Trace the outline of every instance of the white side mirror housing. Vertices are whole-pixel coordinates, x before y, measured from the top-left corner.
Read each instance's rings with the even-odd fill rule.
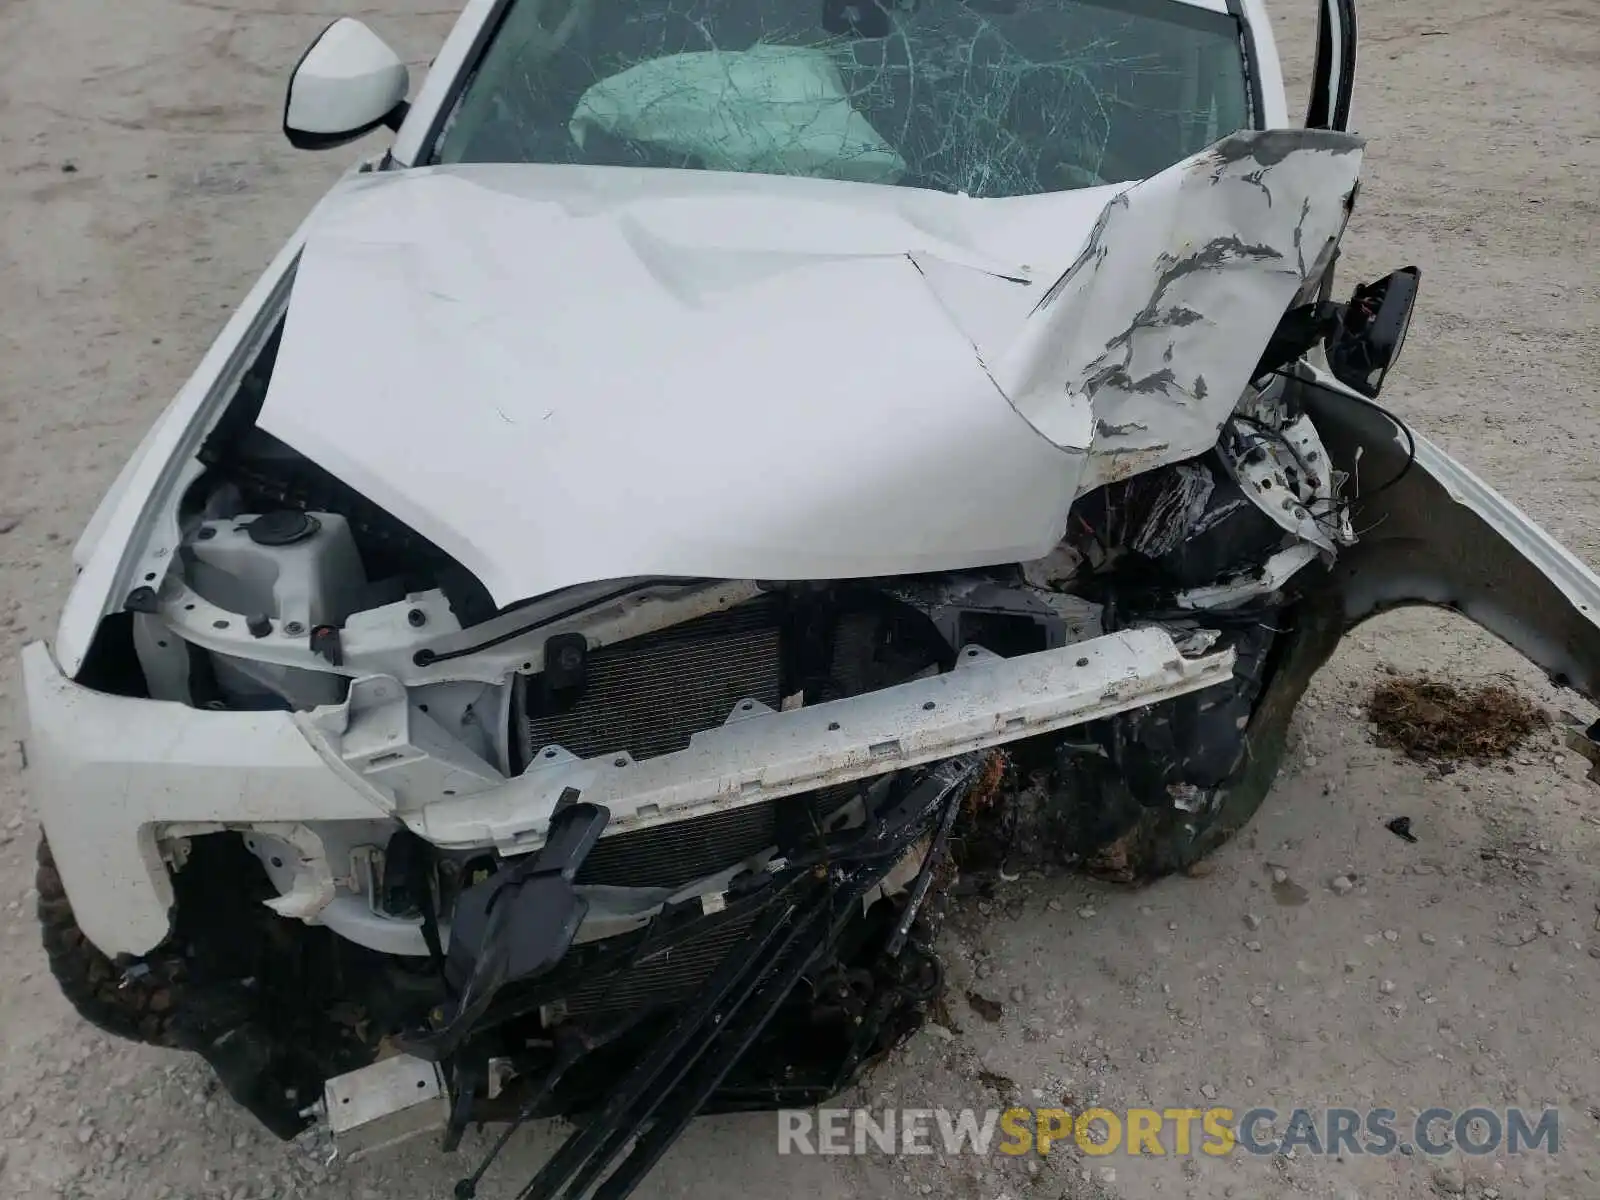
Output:
[[[348,143],[383,125],[397,129],[407,110],[408,70],[395,51],[361,21],[343,17],[326,28],[306,51],[290,76],[283,125],[289,143],[300,149],[326,149]]]

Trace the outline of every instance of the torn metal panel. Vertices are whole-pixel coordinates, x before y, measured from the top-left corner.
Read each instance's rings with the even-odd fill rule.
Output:
[[[1048,291],[1008,352],[992,364],[996,381],[1024,417],[1053,442],[1089,454],[1083,489],[1205,452],[1235,405],[1282,314],[1343,229],[1360,165],[1360,138],[1319,131],[1283,130],[1237,134],[1108,200],[1079,255]]]
[[[1213,585],[1187,589],[1177,593],[1175,598],[1179,608],[1194,609],[1225,608],[1234,606],[1277,592],[1294,574],[1318,558],[1318,548],[1308,543],[1299,543],[1278,552],[1262,563],[1257,571],[1239,578]]]
[[[949,673],[807,708],[757,716],[696,734],[687,749],[644,760],[606,753],[585,760],[562,754],[537,764],[493,791],[441,800],[403,818],[417,833],[439,847],[493,844],[507,854],[538,848],[560,797],[575,788],[585,801],[604,805],[611,814],[607,836],[804,791],[850,782],[1083,723],[1225,682],[1232,674],[1233,654],[1227,649],[1185,659],[1166,630],[1146,627],[1105,635],[1065,647],[1003,660],[971,646]],[[308,735],[334,756],[341,747],[301,720]]]
[[[1151,558],[1158,558],[1174,550],[1183,539],[1201,530],[1215,486],[1211,471],[1199,464],[1180,464],[1173,469],[1173,485],[1159,494],[1127,538],[1127,549]]]
[[[1350,545],[1355,539],[1349,516],[1337,493],[1344,474],[1336,470],[1310,417],[1302,416],[1281,426],[1240,416],[1235,418],[1218,446],[1218,457],[1246,497],[1286,532],[1332,555],[1336,545]]]
[[[1282,130],[1233,136],[1141,184],[998,201],[843,182],[721,173],[537,167],[453,168],[359,178],[333,194],[310,232],[261,424],[413,528],[473,572],[501,605],[584,582],[642,575],[772,579],[847,578],[965,568],[1042,557],[1058,541],[1072,497],[1101,481],[1196,455],[1211,447],[1272,330],[1322,249],[1339,233],[1359,160],[1357,138]],[[381,344],[383,355],[352,355],[348,347]]]
[[[650,575],[726,578],[846,578],[1035,559],[1059,539],[1081,458],[1041,439],[1001,398],[961,324],[993,297],[993,277],[1024,278],[1071,249],[1099,203],[1080,194],[997,202],[825,181],[706,172],[619,171],[525,167],[446,169],[362,178],[332,198],[305,250],[261,424],[460,561],[501,605],[593,580]],[[964,268],[933,284],[908,258],[913,252]],[[1032,303],[1030,285],[1005,281],[1018,322]]]
[[[1342,552],[1332,572],[1331,588],[1340,600],[1347,629],[1375,613],[1420,603],[1453,609],[1498,636],[1544,670],[1557,685],[1573,688],[1600,703],[1600,576],[1512,504],[1425,437],[1412,431],[1415,457],[1408,460],[1406,440],[1391,422],[1327,372],[1301,367],[1314,385],[1292,384],[1317,425],[1335,463],[1360,480],[1351,499],[1353,519],[1364,531],[1356,545]]]

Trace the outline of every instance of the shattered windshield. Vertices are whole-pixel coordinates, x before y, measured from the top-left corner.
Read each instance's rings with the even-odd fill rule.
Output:
[[[648,166],[755,172],[914,186],[981,197],[1017,196],[1144,178],[1248,124],[1245,70],[1235,18],[1177,0],[609,0],[513,0],[439,144],[436,161]]]

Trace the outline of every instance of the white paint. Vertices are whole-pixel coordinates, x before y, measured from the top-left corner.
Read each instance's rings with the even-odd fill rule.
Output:
[[[1295,573],[1318,558],[1318,547],[1308,543],[1298,543],[1272,555],[1252,574],[1221,583],[1188,589],[1177,593],[1175,599],[1179,607],[1190,609],[1211,609],[1232,607],[1279,590]]]
[[[1150,704],[1224,681],[1232,674],[1232,650],[1185,659],[1165,630],[1149,627],[1113,633],[1065,647],[1006,659],[981,651],[964,653],[955,671],[803,709],[757,715],[696,733],[685,750],[641,761],[619,753],[580,759],[564,752],[537,763],[496,789],[432,804],[404,819],[418,834],[443,847],[494,845],[505,853],[525,852],[541,845],[550,814],[567,788],[611,811],[607,836],[822,787],[858,780],[1049,732]],[[315,718],[301,713],[296,719],[309,726]]]
[[[333,136],[358,133],[374,126],[404,100],[410,84],[407,69],[394,50],[361,21],[346,17],[333,22],[312,46],[291,77],[284,119],[285,129],[312,135]]]
[[[1241,0],[1240,6],[1244,20],[1251,34],[1253,53],[1251,64],[1259,89],[1263,110],[1259,118],[1260,126],[1267,129],[1277,129],[1302,124],[1301,113],[1290,113],[1286,95],[1281,63],[1265,0]]]
[[[434,59],[390,150],[390,156],[398,166],[407,167],[418,164],[428,139],[436,124],[444,119],[451,97],[459,82],[474,67],[488,36],[490,20],[506,0],[468,0]]]
[[[1019,322],[1040,289],[989,278],[1052,266],[1080,240],[1103,197],[1075,192],[1012,203],[805,179],[717,173],[532,166],[436,168],[353,180],[338,192],[308,241],[261,424],[451,554],[502,604],[595,580],[646,575],[734,578],[844,578],[1037,558],[1060,538],[1080,465],[1035,434],[997,393],[960,321],[1003,290]],[[907,257],[917,253],[957,266],[975,285],[938,291]]]
[[[270,329],[275,305],[301,246],[298,233],[271,263],[232,316],[193,373],[146,436],[140,448],[94,516],[74,555],[80,570],[63,610],[54,641],[55,658],[70,677],[79,671],[102,615],[117,608],[145,574],[163,575],[179,540],[173,502],[184,480],[193,470],[193,456],[224,408],[234,388]]]
[[[58,662],[70,677],[79,671],[101,616],[118,608],[134,584],[150,573],[160,578],[178,541],[172,505],[185,477],[192,473],[192,455],[212,426],[246,365],[274,319],[284,285],[302,246],[305,231],[318,214],[314,211],[285,245],[240,304],[188,380],[148,432],[96,510],[74,549],[73,560],[80,572],[67,600],[52,645]],[[459,78],[472,67],[500,0],[469,0],[437,56],[397,136],[390,156],[401,167],[414,163]],[[1280,70],[1263,0],[1241,0],[1245,15],[1254,32],[1257,70],[1265,96],[1264,122],[1272,128],[1288,123]],[[1010,321],[1003,308],[1016,295],[1008,284],[985,277],[967,282],[972,301],[963,315],[963,328],[982,351],[988,349]],[[1014,201],[1008,215],[1015,220],[1033,204],[1055,198],[1033,197]],[[901,201],[916,206],[913,191],[897,188]],[[1002,221],[992,235],[1004,236]]]
[[[1137,185],[993,201],[864,184],[713,172],[507,165],[439,168],[350,179],[330,197],[309,236],[261,424],[451,554],[503,605],[594,580],[650,575],[755,579],[856,578],[1031,560],[1059,541],[1072,497],[1100,482],[1192,456],[1210,448],[1275,325],[1325,243],[1339,233],[1360,160],[1353,141],[1328,148],[1283,131],[1233,137]],[[1134,328],[1126,352],[1133,381],[1169,369],[1174,382],[1153,395],[1099,377],[1152,297],[1198,314],[1183,327]],[[1163,272],[1228,238],[1266,248],[1163,283]],[[1098,252],[1035,310],[1079,253],[1104,209]]]
[[[1275,327],[1346,222],[1345,202],[1360,175],[1360,141],[1354,138],[1278,130],[1264,134],[1236,134],[1109,199],[1084,252],[994,365],[993,378],[1013,404],[1045,436],[1090,457],[1082,490],[1206,452],[1240,400]]]
[[[158,823],[287,823],[383,819],[386,815],[370,790],[354,788],[334,774],[285,712],[212,712],[174,703],[112,696],[84,689],[64,677],[41,642],[23,650],[23,672],[29,722],[30,790],[81,929],[106,954],[145,953],[166,937],[173,889],[155,844]]]
[[[161,827],[261,827],[273,837],[291,836],[301,856],[277,880],[292,893],[286,907],[295,914],[349,928],[343,898],[328,895],[333,872],[320,834],[296,824],[376,821],[394,815],[379,772],[368,778],[343,758],[345,731],[359,728],[340,705],[305,713],[211,711],[93,692],[65,679],[40,642],[23,651],[33,795],[81,929],[107,955],[147,953],[166,936],[173,889],[156,843]],[[441,797],[404,817],[413,830],[442,846],[530,850],[539,845],[557,798],[569,786],[613,810],[610,834],[883,773],[1136,708],[1222,681],[1232,672],[1232,652],[1184,660],[1164,631],[1144,628],[1014,659],[988,657],[942,676],[814,707],[741,720],[696,735],[687,750],[642,762],[565,756],[473,796]],[[350,745],[353,760],[371,767],[364,741]]]

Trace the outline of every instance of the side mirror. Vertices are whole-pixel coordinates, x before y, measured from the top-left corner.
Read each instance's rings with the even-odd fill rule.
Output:
[[[1344,310],[1340,326],[1330,339],[1326,349],[1331,371],[1342,383],[1365,396],[1375,398],[1379,393],[1388,370],[1398,358],[1410,323],[1420,282],[1420,269],[1413,266],[1400,269],[1374,283],[1358,286]]]
[[[397,130],[407,111],[408,71],[396,52],[361,21],[343,17],[326,28],[306,51],[290,76],[282,128],[290,143],[300,149],[327,149],[350,142],[383,125]]]

